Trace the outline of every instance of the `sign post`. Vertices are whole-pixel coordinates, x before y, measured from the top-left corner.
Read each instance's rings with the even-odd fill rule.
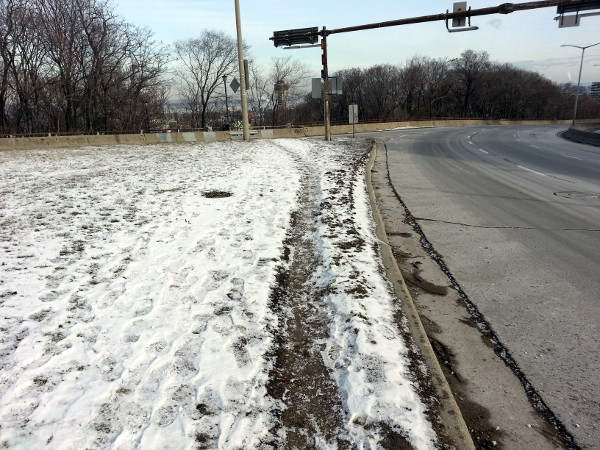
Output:
[[[353,134],[353,139],[355,136],[355,124],[358,123],[358,105],[356,104],[352,104],[350,105],[349,106],[349,123],[352,124]]]

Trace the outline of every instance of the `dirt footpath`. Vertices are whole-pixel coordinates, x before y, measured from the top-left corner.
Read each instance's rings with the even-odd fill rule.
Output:
[[[540,398],[517,367],[511,366],[511,357],[473,304],[465,300],[461,288],[422,231],[401,198],[389,181],[386,148],[382,143],[374,147],[370,174],[370,186],[376,200],[375,215],[380,214],[381,220],[380,226],[385,230],[385,234],[380,233],[380,238],[389,244],[389,250],[393,257],[386,262],[389,278],[396,282],[398,295],[409,294],[421,320],[411,322],[411,329],[426,359],[428,355],[442,369],[445,379],[439,388],[442,396],[447,382],[458,405],[476,448],[533,448],[537,449],[578,448],[571,437],[544,406]],[[427,338],[417,338],[423,330]]]

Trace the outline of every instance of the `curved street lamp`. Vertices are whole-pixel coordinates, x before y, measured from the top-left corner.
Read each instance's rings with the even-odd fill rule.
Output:
[[[580,85],[582,69],[583,62],[585,50],[588,48],[593,47],[600,44],[600,42],[594,44],[586,46],[581,46],[564,44],[560,47],[571,47],[578,48],[582,50],[578,81],[574,111],[572,125],[573,127],[575,124],[576,117],[578,105],[578,100],[580,92]]]

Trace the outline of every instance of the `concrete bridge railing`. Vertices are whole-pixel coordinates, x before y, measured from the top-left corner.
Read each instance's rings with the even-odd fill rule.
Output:
[[[124,145],[145,145],[167,143],[184,143],[238,140],[242,139],[242,133],[234,131],[215,131],[211,132],[191,132],[157,133],[86,135],[0,138],[0,150],[77,147],[86,146]],[[519,121],[497,120],[425,120],[423,121],[408,121],[400,122],[355,124],[355,132],[372,132],[407,127],[436,127],[486,125],[526,125],[563,124],[567,125],[570,121]],[[321,136],[325,133],[322,125],[313,127],[301,127],[277,129],[260,129],[251,131],[251,137],[261,139],[287,138]],[[352,125],[333,125],[331,134],[345,134],[352,133]]]

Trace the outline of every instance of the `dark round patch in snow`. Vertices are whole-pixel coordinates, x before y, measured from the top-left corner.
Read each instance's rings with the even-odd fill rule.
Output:
[[[232,193],[224,191],[208,191],[203,193],[203,196],[207,198],[224,198],[229,197],[233,194]]]

